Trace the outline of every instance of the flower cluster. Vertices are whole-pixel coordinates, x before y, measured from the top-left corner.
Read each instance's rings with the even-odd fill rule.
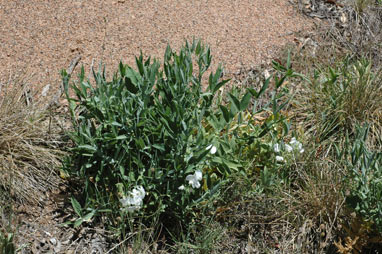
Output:
[[[143,187],[142,186],[138,186],[134,189],[133,189],[126,198],[120,199],[120,201],[123,207],[123,209],[125,209],[129,212],[133,212],[140,209],[142,207],[143,201],[144,198],[146,193]]]
[[[294,138],[296,137],[293,137],[290,142],[289,144],[291,145],[293,150],[297,150],[299,153],[303,153],[304,151],[304,150],[301,143]]]
[[[299,141],[298,142],[294,136],[289,143],[284,145],[284,148],[286,152],[290,153],[294,151],[298,151],[299,153],[303,153],[304,151],[304,150],[301,143]],[[279,144],[274,144],[273,148],[275,153],[280,153],[283,149],[283,147]],[[276,155],[276,161],[281,162],[283,162],[285,158],[279,155]]]
[[[193,175],[189,175],[186,177],[186,181],[188,181],[189,185],[193,186],[191,187],[194,188],[200,188],[201,185],[200,182],[202,179],[202,172],[199,170],[197,170]],[[184,187],[183,188],[184,190]]]

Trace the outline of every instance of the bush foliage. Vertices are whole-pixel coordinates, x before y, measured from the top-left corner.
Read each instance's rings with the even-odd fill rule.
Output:
[[[195,40],[192,44],[186,43],[177,54],[168,46],[164,56],[163,70],[157,60],[145,59],[141,56],[136,59],[137,70],[120,63],[118,72],[114,75],[112,81],[107,81],[104,70],[94,74],[95,86],[86,80],[83,68],[78,81],[72,85],[76,98],[69,96],[69,76],[63,71],[63,77],[75,131],[71,135],[75,145],[66,163],[67,170],[83,181],[85,198],[83,205],[89,212],[87,219],[101,211],[115,213],[122,211],[121,203],[134,203],[139,207],[143,204],[144,215],[165,214],[167,218],[174,218],[180,223],[186,222],[192,206],[210,196],[216,191],[221,181],[234,173],[240,172],[246,174],[246,163],[244,155],[249,153],[254,149],[267,149],[271,152],[272,147],[257,141],[271,131],[274,125],[284,120],[279,112],[282,106],[277,105],[283,93],[273,93],[273,117],[260,124],[253,116],[264,109],[253,112],[248,111],[251,103],[262,95],[269,85],[270,79],[266,80],[259,91],[252,88],[240,93],[228,93],[229,103],[222,105],[220,89],[229,81],[221,79],[222,71],[220,67],[209,75],[208,84],[204,90],[203,75],[207,72],[211,62],[210,50]],[[291,71],[276,80],[276,88],[281,87],[286,75],[292,75]],[[71,201],[80,211],[81,207],[76,201]]]

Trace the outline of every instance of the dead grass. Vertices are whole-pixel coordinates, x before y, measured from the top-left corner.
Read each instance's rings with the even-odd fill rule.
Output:
[[[62,137],[62,130],[48,111],[42,111],[39,109],[46,99],[46,97],[39,101],[33,101],[35,91],[28,87],[21,78],[13,77],[5,84],[0,84],[0,172],[0,187],[6,190],[8,194],[14,198],[17,202],[42,203],[46,197],[46,193],[53,188],[57,187],[60,181],[58,170],[61,165],[61,159],[64,153],[62,149],[63,142]]]

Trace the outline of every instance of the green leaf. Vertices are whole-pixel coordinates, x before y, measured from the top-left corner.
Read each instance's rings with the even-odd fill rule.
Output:
[[[258,92],[253,88],[247,88],[247,89],[251,94],[253,96],[256,98],[260,97],[258,96]]]
[[[240,103],[238,99],[233,95],[230,93],[228,93],[229,98],[232,103],[233,109],[234,109],[233,114],[235,114],[240,111]],[[231,108],[232,110],[232,107]]]
[[[122,62],[123,61],[120,61],[119,66],[119,70],[122,78],[123,77],[126,75],[126,69]]]
[[[120,135],[116,137],[115,140],[123,140],[128,138],[127,135]]]
[[[135,94],[139,91],[138,86],[139,80],[141,79],[141,75],[130,67],[128,67],[128,69],[126,72],[126,76],[124,82],[125,80],[125,85],[128,91],[134,94]]]
[[[157,149],[163,152],[165,152],[164,144],[153,144],[152,146]]]
[[[93,211],[87,214],[83,217],[82,216],[82,220],[86,222],[90,222],[94,215],[95,215],[95,211]]]
[[[220,82],[214,87],[212,93],[213,91],[213,95],[214,94],[224,85],[231,80],[229,79],[225,80],[224,80]]]
[[[221,105],[219,105],[219,107],[221,110],[223,114],[223,116],[226,122],[229,123],[231,119],[230,114],[228,110],[225,106]]]
[[[197,162],[199,162],[211,151],[204,149],[203,149],[197,153],[196,156],[192,157],[189,162],[190,162],[190,164]]]
[[[79,149],[88,150],[86,151],[92,152],[96,152],[97,150],[97,148],[93,146],[89,145],[82,145],[78,146]]]
[[[82,209],[80,203],[73,197],[71,197],[71,203],[74,210],[76,214],[80,217],[82,217]]]
[[[264,94],[264,93],[268,87],[271,79],[271,77],[270,77],[266,79],[258,94],[256,98],[258,98]]]
[[[224,164],[230,168],[231,169],[233,169],[237,171],[238,170],[242,167],[242,165],[236,162],[231,161],[224,159],[223,160],[223,164]]]
[[[125,176],[125,168],[121,165],[119,166],[120,172],[122,177]]]
[[[76,220],[74,224],[74,226],[75,228],[81,225],[83,221],[83,220],[84,219],[80,218]]]
[[[248,106],[251,99],[251,97],[252,97],[250,92],[247,92],[243,97],[241,101],[240,102],[240,110],[242,111],[246,109],[247,109]]]

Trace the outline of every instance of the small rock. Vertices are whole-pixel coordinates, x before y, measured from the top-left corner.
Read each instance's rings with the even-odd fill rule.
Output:
[[[50,243],[54,246],[58,245],[57,244],[57,240],[54,238],[50,238]]]
[[[347,23],[347,18],[345,13],[342,13],[341,18],[340,16],[340,20],[343,24]]]
[[[44,97],[46,97],[48,92],[50,88],[50,84],[49,84],[45,86],[42,91],[41,95]]]
[[[263,74],[266,80],[267,79],[271,76],[270,75],[268,70],[264,70]]]

